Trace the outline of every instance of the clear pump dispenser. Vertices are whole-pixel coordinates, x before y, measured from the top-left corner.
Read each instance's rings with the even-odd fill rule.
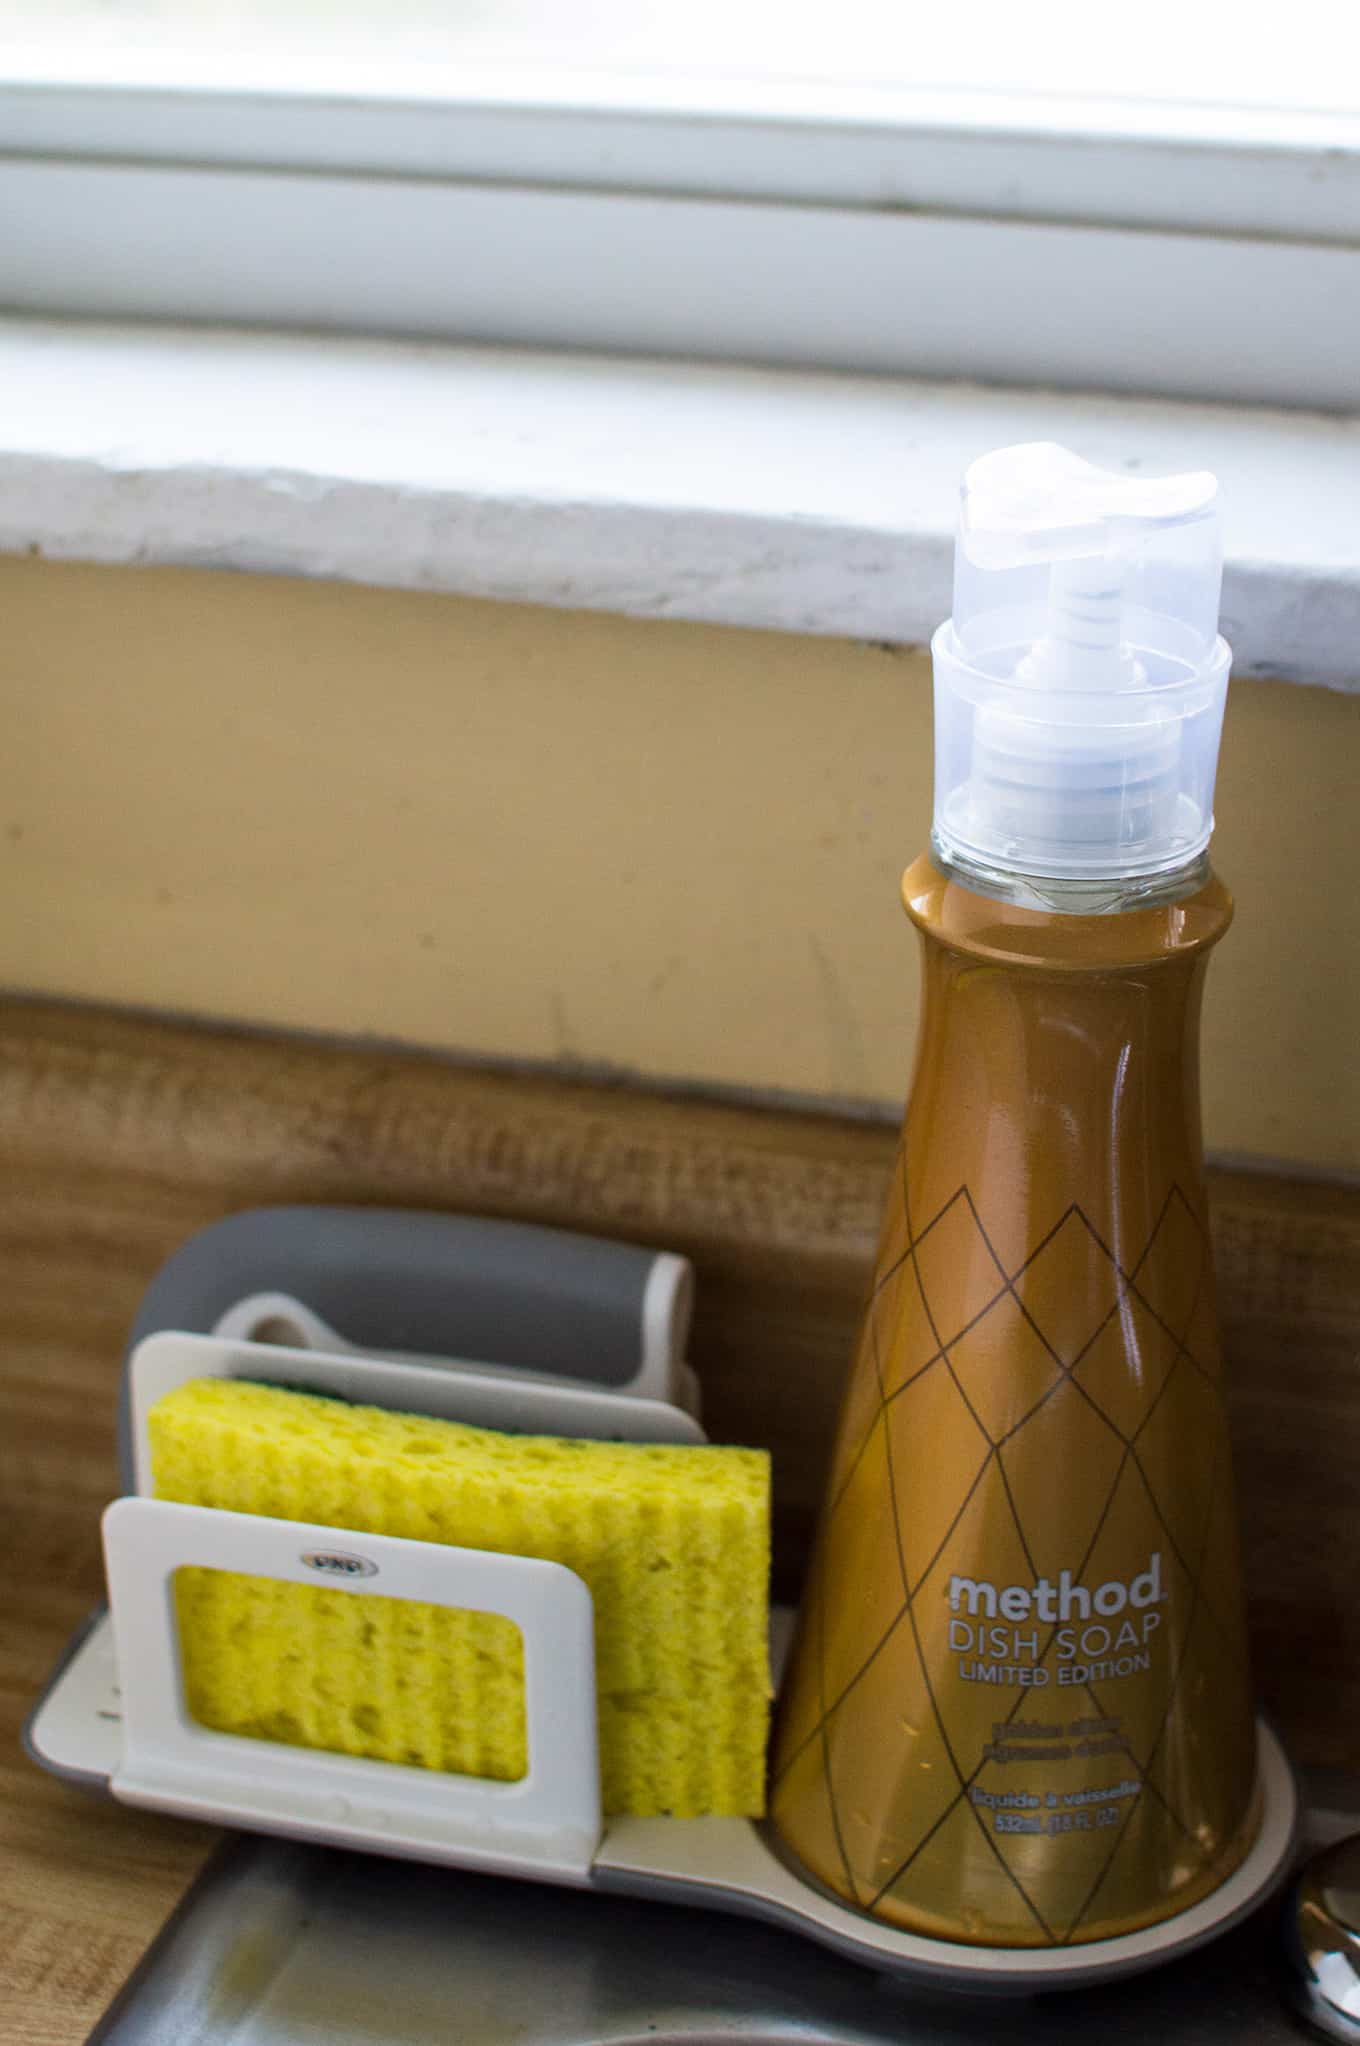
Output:
[[[936,732],[934,852],[947,869],[983,893],[1085,912],[1154,900],[1195,887],[1204,874],[1230,653],[1216,629],[1222,565],[1218,485],[1205,471],[1153,480],[1101,470],[1053,443],[1034,443],[999,450],[975,462],[965,474],[955,564],[954,613],[933,639]]]

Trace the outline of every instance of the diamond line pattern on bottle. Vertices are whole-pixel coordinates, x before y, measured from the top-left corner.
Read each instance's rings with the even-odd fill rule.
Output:
[[[1194,1836],[1151,1778],[1151,1771],[1166,1734],[1187,1662],[1190,1640],[1198,1613],[1206,1608],[1202,1599],[1201,1573],[1197,1571],[1191,1581],[1190,1609],[1176,1659],[1175,1672],[1157,1733],[1146,1762],[1139,1770],[1144,1790],[1151,1790],[1178,1825],[1188,1841],[1194,1843]],[[1110,1852],[1073,1923],[1073,1929],[1080,1924],[1090,1910],[1114,1864],[1136,1807],[1131,1801],[1112,1844]],[[1213,1489],[1217,1488],[1219,1474],[1225,1467],[1221,1440],[1214,1447],[1210,1507],[1205,1516],[1200,1562],[1202,1568],[1212,1515]],[[1102,1717],[1103,1710],[1093,1686],[1086,1686],[1087,1690]]]
[[[1120,1259],[1074,1201],[1012,1271],[998,1255],[967,1185],[961,1184],[918,1233],[912,1229],[904,1158],[884,1236],[892,1251],[870,1294],[865,1324],[878,1400],[857,1441],[841,1441],[823,1540],[833,1539],[836,1520],[891,1409],[933,1372],[947,1373],[983,1453],[952,1519],[922,1569],[909,1571],[890,1435],[882,1436],[902,1597],[885,1629],[845,1680],[827,1692],[826,1586],[834,1573],[820,1571],[809,1589],[818,1685],[816,1722],[781,1761],[775,1790],[812,1744],[820,1754],[825,1793],[850,1894],[871,1909],[883,1902],[962,1803],[1046,1939],[1060,1943],[1077,1937],[1120,1855],[1136,1811],[1147,1799],[1163,1810],[1192,1858],[1207,1862],[1207,1852],[1152,1772],[1162,1750],[1188,1664],[1194,1632],[1208,1624],[1235,1661],[1245,1653],[1240,1634],[1221,1617],[1205,1589],[1204,1562],[1227,1455],[1220,1373],[1194,1352],[1190,1339],[1210,1265],[1205,1227],[1178,1183],[1171,1184],[1141,1253],[1129,1266]],[[1073,1582],[1080,1582],[1098,1548],[1121,1486],[1134,1481],[1145,1494],[1171,1555],[1167,1568],[1184,1573],[1188,1602],[1172,1648],[1171,1679],[1152,1746],[1141,1761],[1121,1736],[1119,1753],[1138,1786],[1079,1906],[1063,1926],[1049,1926],[980,1810],[969,1798],[988,1761],[966,1771],[933,1687],[918,1618],[918,1602],[993,1466],[999,1476],[1020,1549],[1037,1580],[1031,1546],[1001,1452],[1019,1440],[1064,1388],[1086,1404],[1119,1453]],[[836,1728],[854,1694],[890,1653],[908,1658],[903,1666],[923,1683],[956,1789],[943,1810],[930,1810],[921,1834],[886,1875],[855,1867],[848,1851],[836,1783]],[[1195,1541],[1179,1539],[1139,1450],[1150,1426],[1186,1370],[1214,1406],[1214,1438]],[[962,1383],[952,1353],[1010,1301],[1052,1362],[1053,1379],[1004,1431],[990,1430]],[[1111,1294],[1094,1327],[1064,1356],[1034,1313],[1025,1290],[1054,1244],[1074,1225],[1108,1272]],[[1115,1318],[1137,1311],[1163,1335],[1171,1358],[1144,1389],[1147,1404],[1135,1423],[1114,1418],[1080,1373]],[[921,1246],[947,1222],[963,1217],[985,1252],[997,1281],[983,1301],[941,1310],[922,1272]],[[1171,1230],[1189,1227],[1198,1246],[1193,1281],[1182,1294],[1174,1324],[1153,1295],[1160,1249]],[[894,1338],[893,1314],[909,1317],[916,1301],[927,1333],[924,1358],[889,1392],[882,1349]],[[1097,1718],[1109,1718],[1093,1682],[1073,1690],[1089,1698]],[[1021,1689],[1000,1722],[1010,1725],[1030,1695]],[[1059,1632],[1054,1625],[1035,1666],[1047,1666]],[[1185,1268],[1182,1258],[1167,1260],[1173,1273]]]

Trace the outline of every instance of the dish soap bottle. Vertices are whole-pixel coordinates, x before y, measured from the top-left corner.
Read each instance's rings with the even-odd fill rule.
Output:
[[[963,485],[953,616],[935,636],[936,778],[932,848],[903,877],[905,909],[922,937],[924,984],[917,1066],[773,1750],[772,1820],[787,1849],[822,1885],[898,1927],[951,1940],[1024,1948],[1127,1934],[1195,1904],[1228,1876],[1251,1848],[1258,1823],[1256,1742],[1201,1155],[1196,1035],[1204,971],[1233,907],[1206,860],[1230,654],[1216,630],[1221,564],[1217,483],[1205,473],[1149,481],[1105,473],[1046,443],[1005,449],[974,463]]]

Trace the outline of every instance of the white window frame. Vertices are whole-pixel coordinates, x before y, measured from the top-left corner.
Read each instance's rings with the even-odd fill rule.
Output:
[[[1360,408],[1360,120],[960,94],[641,84],[608,78],[461,78],[453,96],[393,71],[365,93],[315,74],[264,94],[230,75],[157,77],[146,59],[83,82],[33,52],[0,73],[0,307],[26,312],[259,324],[1269,403],[1333,411]]]

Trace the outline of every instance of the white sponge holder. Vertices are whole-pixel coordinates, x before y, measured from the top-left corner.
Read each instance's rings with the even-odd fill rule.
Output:
[[[455,1548],[323,1525],[171,1503],[152,1499],[147,1413],[174,1385],[205,1376],[241,1377],[323,1391],[401,1411],[602,1439],[704,1441],[693,1415],[665,1401],[540,1380],[531,1388],[472,1363],[393,1360],[170,1332],[147,1337],[131,1358],[130,1404],[135,1492],[108,1508],[103,1525],[110,1605],[75,1641],[25,1729],[30,1753],[57,1774],[107,1787],[127,1804],[314,1841],[507,1875],[725,1909],[779,1923],[868,1966],[925,1983],[979,1991],[1032,1993],[1134,1973],[1189,1951],[1253,1911],[1290,1863],[1298,1822],[1298,1788],[1278,1739],[1257,1722],[1264,1821],[1252,1851],[1226,1882],[1189,1910],[1138,1933],[1076,1946],[1016,1949],[973,1946],[915,1935],[848,1907],[788,1863],[767,1826],[740,1818],[601,1818],[591,1597],[574,1571],[540,1559]],[[191,1719],[183,1694],[173,1580],[180,1567],[205,1567],[503,1614],[522,1630],[529,1768],[520,1783],[503,1783],[211,1731]],[[771,1641],[776,1674],[791,1615],[776,1610]]]
[[[691,1414],[662,1400],[547,1379],[516,1379],[469,1362],[389,1357],[163,1331],[139,1343],[130,1360],[128,1385],[134,1494],[113,1502],[103,1519],[104,1557],[121,1697],[122,1750],[109,1779],[112,1793],[125,1802],[214,1821],[504,1872],[581,1883],[589,1873],[602,1837],[592,1595],[575,1571],[538,1558],[442,1545],[299,1521],[154,1499],[149,1417],[157,1402],[185,1382],[210,1377],[262,1380],[423,1415],[587,1437],[702,1443],[704,1432]],[[503,1615],[517,1626],[523,1640],[527,1773],[510,1783],[213,1731],[191,1717],[184,1692],[174,1593],[174,1575],[187,1566],[234,1572],[364,1596],[378,1595]]]
[[[592,1599],[580,1576],[556,1563],[130,1496],[113,1502],[103,1519],[104,1552],[122,1704],[123,1747],[109,1787],[124,1802],[223,1823],[420,1858],[431,1856],[503,1872],[582,1880],[591,1867],[601,1835]],[[499,1614],[516,1624],[523,1639],[528,1770],[520,1781],[500,1782],[212,1731],[191,1718],[184,1696],[174,1593],[175,1574],[187,1566],[242,1573],[362,1597],[376,1595]]]

